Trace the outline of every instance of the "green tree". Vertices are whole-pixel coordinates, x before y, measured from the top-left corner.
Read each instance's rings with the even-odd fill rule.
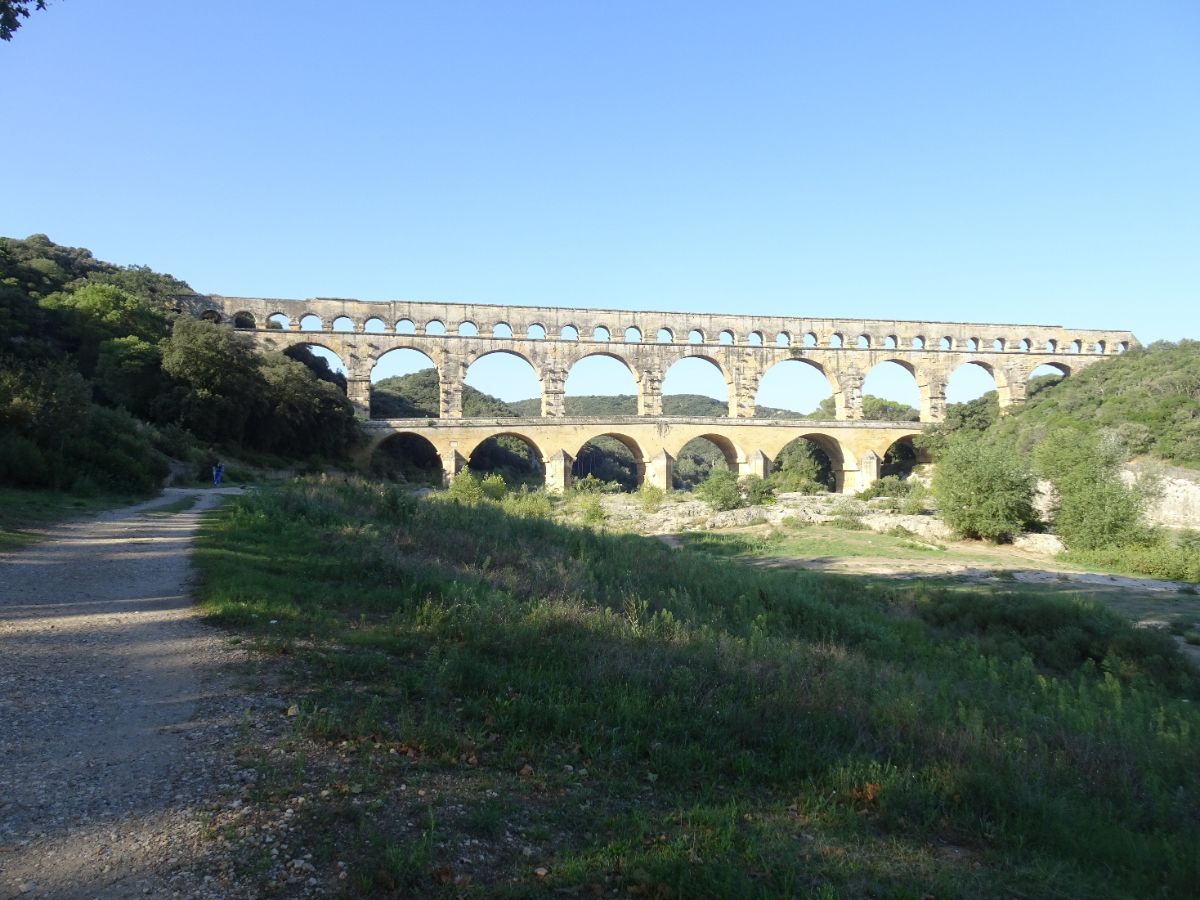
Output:
[[[1033,501],[1035,477],[1006,444],[963,433],[951,440],[943,452],[935,468],[932,487],[941,517],[952,528],[965,536],[998,541],[1009,540],[1035,520]]]
[[[259,370],[263,380],[263,415],[253,421],[248,439],[253,446],[283,455],[297,456],[308,455],[339,456],[355,444],[359,434],[352,406],[344,393],[334,384],[320,379],[305,365],[282,354],[269,354],[263,359]]]
[[[1120,475],[1126,452],[1114,432],[1096,433],[1075,428],[1052,431],[1039,445],[1035,454],[1037,470],[1053,484],[1057,497],[1051,514],[1055,531],[1070,550],[1091,550],[1127,546],[1145,543],[1152,537],[1145,523],[1145,509],[1156,491],[1154,481],[1146,479],[1135,485],[1127,485]]]
[[[133,335],[147,341],[159,341],[167,332],[167,322],[162,312],[140,298],[114,285],[97,283],[86,283],[76,290],[56,292],[39,301],[42,307],[59,317],[60,339],[68,351],[76,356],[85,375],[92,375],[98,362],[100,344],[109,339]]]
[[[699,498],[709,503],[717,510],[730,510],[738,507],[743,503],[736,475],[724,465],[717,465],[710,470],[705,480],[695,487],[694,494]]]
[[[179,419],[203,441],[243,443],[250,417],[261,410],[267,388],[258,366],[258,358],[250,341],[226,327],[181,315],[175,322],[170,337],[163,343],[162,368],[184,388],[177,401]]]
[[[148,417],[155,397],[162,388],[163,376],[161,365],[162,358],[160,346],[133,335],[103,341],[99,346],[94,382],[102,400],[116,406],[121,406],[138,415]]]
[[[31,9],[42,10],[46,9],[46,0],[0,0],[0,40],[10,41],[13,35],[21,26],[23,19],[28,18]]]
[[[869,395],[863,395],[863,419],[872,421],[915,422],[919,421],[919,411],[906,404]]]

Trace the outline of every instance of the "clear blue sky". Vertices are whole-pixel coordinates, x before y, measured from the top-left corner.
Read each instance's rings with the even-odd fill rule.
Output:
[[[344,296],[925,319],[1013,321],[1131,329],[1144,341],[1200,336],[1200,2],[1178,2],[512,3],[55,0],[0,48],[4,93],[0,235],[42,233],[115,262],[146,264],[208,292],[289,297]]]

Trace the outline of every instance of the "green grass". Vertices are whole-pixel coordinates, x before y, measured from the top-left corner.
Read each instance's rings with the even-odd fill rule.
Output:
[[[39,540],[40,536],[36,530],[48,527],[61,521],[99,511],[123,506],[144,498],[126,494],[99,494],[92,496],[81,496],[70,493],[42,490],[31,490],[0,487],[0,552],[16,549]]]
[[[736,565],[721,548],[672,551],[657,541],[507,514],[497,502],[459,503],[438,494],[417,500],[384,485],[306,482],[231,500],[205,527],[198,554],[204,607],[213,621],[254,638],[285,666],[301,711],[283,755],[306,760],[302,775],[286,769],[258,783],[263,802],[309,787],[314,798],[292,842],[323,841],[351,866],[347,892],[458,893],[442,876],[483,847],[488,861],[465,866],[475,896],[525,896],[554,890],[664,897],[921,896],[1190,896],[1199,878],[1200,685],[1167,636],[1140,635],[1122,619],[1096,607],[1041,595],[979,596],[931,588]]]
[[[895,530],[891,533],[881,533],[861,528],[844,528],[839,522],[819,525],[788,525],[762,533],[716,532],[699,532],[682,535],[681,540],[689,547],[712,555],[793,558],[798,560],[832,558],[876,558],[898,560],[927,560],[934,557],[939,562],[955,562],[967,565],[997,565],[1004,557],[993,548],[982,545],[960,545],[952,548],[926,540],[902,530]]]

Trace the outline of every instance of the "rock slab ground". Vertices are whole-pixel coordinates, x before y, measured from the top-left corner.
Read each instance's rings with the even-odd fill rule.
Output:
[[[190,545],[202,516],[227,490],[172,489],[157,500],[53,528],[40,543],[0,556],[0,897],[73,897],[219,896],[218,886],[199,876],[207,843],[202,832],[209,806],[241,705],[230,674],[240,653],[221,632],[200,623],[191,607]],[[172,502],[196,496],[193,508],[181,512]]]

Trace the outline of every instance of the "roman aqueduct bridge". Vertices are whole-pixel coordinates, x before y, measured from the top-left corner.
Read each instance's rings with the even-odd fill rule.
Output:
[[[852,493],[875,480],[887,448],[918,433],[919,424],[863,421],[862,386],[867,373],[880,362],[896,362],[915,377],[920,397],[920,422],[939,422],[945,415],[945,390],[952,373],[964,364],[978,365],[993,378],[1002,408],[1023,402],[1031,371],[1048,364],[1066,375],[1138,345],[1131,332],[1035,325],[867,320],[396,301],[382,302],[335,299],[288,300],[197,295],[179,299],[190,313],[248,332],[263,350],[283,350],[295,345],[320,346],[338,355],[345,368],[348,395],[372,437],[368,451],[395,434],[415,434],[429,441],[440,456],[447,479],[460,472],[479,443],[499,435],[519,436],[542,456],[548,489],[561,489],[569,483],[572,463],[586,442],[605,434],[628,446],[647,482],[670,488],[674,459],[687,441],[702,436],[718,445],[735,471],[766,475],[773,458],[792,440],[803,436],[820,444],[832,461],[840,490]],[[467,368],[479,358],[497,352],[515,355],[531,364],[541,387],[541,417],[490,419],[462,418],[462,396]],[[439,373],[439,418],[369,420],[371,371],[382,356],[401,347],[421,352]],[[629,369],[637,389],[637,416],[599,419],[565,416],[564,386],[572,366],[582,358],[598,355],[614,358]],[[836,411],[834,421],[756,419],[755,399],[761,379],[772,367],[785,362],[812,366],[828,380]],[[719,370],[728,388],[728,417],[664,417],[662,383],[671,365],[689,356],[704,359]]]

